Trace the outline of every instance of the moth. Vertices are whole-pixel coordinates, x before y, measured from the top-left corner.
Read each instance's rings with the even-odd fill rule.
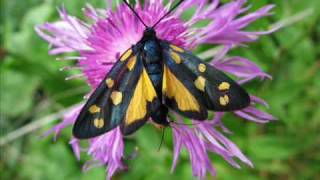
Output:
[[[192,52],[158,38],[154,27],[166,16],[170,13],[184,1],[181,0],[170,10],[154,25],[150,27],[146,25],[130,5],[124,1],[140,21],[146,28],[140,41],[124,52],[89,98],[77,118],[73,130],[73,135],[79,139],[92,138],[107,132],[119,126],[123,135],[128,135],[133,133],[146,123],[149,119],[155,123],[163,127],[169,126],[170,123],[167,118],[169,110],[173,111],[185,117],[191,118],[200,121],[206,120],[208,116],[208,111],[232,111],[241,109],[247,107],[250,103],[250,98],[247,92],[238,84],[222,72],[192,54]]]

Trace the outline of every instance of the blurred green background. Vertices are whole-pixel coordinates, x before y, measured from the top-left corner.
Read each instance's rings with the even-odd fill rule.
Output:
[[[263,36],[258,42],[251,43],[248,48],[240,48],[233,50],[231,54],[244,56],[256,62],[267,72],[273,75],[273,81],[255,81],[246,86],[249,91],[267,100],[271,107],[268,111],[280,120],[264,125],[259,125],[241,120],[231,115],[224,117],[224,123],[235,133],[230,137],[253,162],[256,167],[252,169],[243,165],[241,170],[235,169],[215,154],[211,154],[212,161],[216,168],[218,173],[217,177],[207,177],[210,179],[320,179],[320,43],[320,0],[262,0],[256,1],[250,0],[254,10],[269,3],[277,4],[273,16],[260,20],[248,28],[257,30],[266,29],[278,21],[286,22],[287,26],[272,35]],[[41,134],[60,121],[59,112],[79,102],[89,89],[83,80],[75,80],[65,81],[64,78],[76,72],[59,71],[60,67],[68,66],[68,62],[55,61],[56,57],[48,56],[48,44],[37,36],[34,31],[34,26],[48,21],[52,22],[58,19],[57,7],[63,4],[70,13],[79,17],[83,17],[81,9],[87,3],[91,3],[95,7],[106,7],[103,0],[1,0],[1,41],[0,58],[1,84],[0,88],[1,148],[0,175],[3,180],[24,179],[28,180],[87,179],[105,179],[105,167],[97,168],[85,173],[81,173],[81,167],[88,158],[83,152],[80,163],[76,160],[68,143],[72,128],[65,129],[56,143],[50,137],[41,139]],[[183,153],[182,157],[174,174],[169,174],[172,158],[172,140],[169,132],[160,151],[157,151],[162,133],[147,125],[137,133],[134,139],[128,139],[126,146],[130,148],[138,146],[140,150],[137,158],[129,162],[129,171],[118,173],[113,179],[193,179],[187,152]],[[12,141],[3,142],[9,133]],[[38,130],[30,132],[33,128]]]

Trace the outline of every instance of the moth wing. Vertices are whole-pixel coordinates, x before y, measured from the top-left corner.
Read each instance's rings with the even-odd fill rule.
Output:
[[[185,69],[187,69],[182,66],[180,57],[176,54],[172,54],[168,48],[169,47],[164,47],[163,50],[164,65],[163,66],[163,79],[162,92],[166,106],[184,116],[195,119],[200,120],[205,120],[208,116],[206,108],[202,102],[202,95],[200,91],[194,86],[193,81],[193,74],[190,75]]]
[[[201,104],[205,106],[208,110],[219,111],[232,111],[241,109],[247,107],[250,103],[250,98],[247,92],[239,85],[225,74],[212,66],[204,62],[200,59],[193,55],[192,53],[181,48],[167,43],[162,43],[163,53],[164,59],[164,63],[172,73],[176,76],[179,81],[183,83],[199,102]]]
[[[139,74],[141,74],[143,66],[136,63],[139,55],[133,53],[132,49],[128,49],[115,64],[110,71],[96,89],[86,102],[76,120],[75,124],[73,128],[73,135],[77,138],[82,139],[95,137],[111,130],[121,124],[126,112],[126,109],[133,93],[133,89],[138,81],[139,79]]]
[[[125,135],[131,134],[141,127],[147,121],[151,115],[151,113],[158,109],[160,105],[160,102],[158,96],[150,78],[145,68],[143,67],[142,70],[138,76],[139,77],[134,89],[133,93],[130,99],[128,99],[128,107],[126,108],[126,112],[121,127],[122,133]],[[137,62],[142,65],[142,61]]]

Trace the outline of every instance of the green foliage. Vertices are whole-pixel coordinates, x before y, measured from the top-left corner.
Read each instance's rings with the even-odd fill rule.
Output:
[[[254,163],[254,169],[245,166],[240,170],[234,169],[221,158],[213,154],[210,155],[218,173],[217,179],[320,179],[320,133],[320,104],[320,42],[320,0],[293,0],[289,1],[263,0],[257,1],[251,0],[254,10],[269,3],[276,4],[274,16],[266,18],[252,25],[249,29],[259,30],[264,29],[281,20],[285,20],[301,12],[312,12],[309,16],[280,30],[274,34],[262,37],[258,42],[250,44],[248,48],[238,48],[230,53],[249,58],[258,63],[262,68],[273,76],[273,81],[256,81],[248,85],[249,91],[267,100],[270,105],[269,112],[279,120],[262,126],[251,123],[247,123],[231,115],[224,118],[227,127],[233,131],[234,135],[230,137]],[[75,1],[59,0],[3,0],[1,7],[1,51],[0,68],[1,74],[0,99],[1,137],[41,117],[78,103],[89,89],[82,80],[65,81],[64,78],[76,72],[59,71],[60,68],[71,63],[66,62],[54,61],[55,57],[48,56],[48,44],[38,37],[34,30],[34,25],[59,19],[56,7],[63,5],[70,13],[79,17],[83,17],[81,9],[87,2],[102,8],[105,4],[104,0],[79,0]],[[50,138],[40,139],[40,135],[53,124],[20,138],[1,147],[1,155],[0,168],[1,179],[83,179],[105,179],[105,168],[93,169],[86,173],[81,173],[81,166],[89,157],[82,153],[83,160],[77,161],[68,143],[68,138],[71,134],[69,129],[65,130],[57,142],[53,143]],[[135,139],[129,139],[126,143],[126,153],[130,154],[135,147],[139,147],[138,156],[134,160],[128,161],[129,168],[128,172],[122,172],[117,174],[114,179],[191,179],[192,174],[187,152],[183,152],[175,172],[170,174],[172,155],[172,141],[170,131],[166,135],[165,142],[159,152],[158,147],[162,134],[148,125],[136,134]]]

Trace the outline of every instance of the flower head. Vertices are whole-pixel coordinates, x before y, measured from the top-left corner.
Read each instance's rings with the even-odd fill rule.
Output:
[[[257,40],[260,35],[269,33],[273,31],[259,32],[251,32],[244,30],[250,23],[262,17],[270,15],[270,11],[273,7],[272,5],[266,6],[252,13],[244,14],[250,9],[246,6],[246,0],[237,0],[223,4],[218,0],[209,1],[205,0],[185,0],[177,10],[164,18],[156,28],[158,38],[169,41],[173,44],[190,49],[202,44],[211,44],[222,48],[212,59],[211,63],[222,71],[235,75],[239,83],[245,83],[256,78],[271,78],[268,74],[264,73],[258,66],[249,60],[241,57],[225,57],[229,50],[243,44]],[[52,47],[49,53],[55,55],[65,53],[78,52],[78,57],[71,56],[64,58],[78,61],[76,66],[81,68],[82,74],[74,77],[85,77],[90,85],[94,90],[123,52],[140,40],[145,29],[143,25],[126,5],[120,4],[114,11],[110,8],[103,9],[96,9],[89,5],[84,9],[84,13],[93,23],[83,21],[68,14],[64,8],[59,10],[61,20],[53,23],[46,23],[36,27],[36,32],[44,39],[49,42]],[[221,122],[224,113],[216,113],[214,119],[202,122],[192,128],[184,125],[172,125],[174,144],[174,154],[172,170],[176,167],[181,148],[185,147],[189,153],[192,165],[193,175],[200,178],[205,178],[207,170],[214,175],[215,170],[208,156],[208,152],[213,152],[219,155],[236,168],[241,168],[234,158],[238,158],[247,165],[252,166],[252,164],[231,141],[216,129],[219,125],[225,133],[231,133]],[[89,146],[87,153],[94,158],[85,165],[85,170],[95,165],[107,165],[107,179],[111,178],[116,171],[126,168],[122,161],[124,154],[124,140],[119,128],[115,129],[103,135],[89,140]],[[143,6],[139,3],[133,8],[147,25],[153,25],[173,6],[173,0],[166,4],[162,1],[148,0]],[[264,101],[251,95],[252,102],[251,106],[245,109],[233,113],[245,119],[259,123],[264,123],[274,119],[271,115],[257,109],[254,105],[259,104],[267,105]],[[65,127],[73,124],[81,108],[77,107],[68,113],[62,123],[52,129],[57,134]],[[79,160],[81,149],[78,140],[73,138],[70,142],[77,157]],[[187,20],[182,19],[182,13],[196,6],[196,12]],[[204,20],[208,22],[206,26],[196,26],[196,24]],[[182,121],[180,116],[176,115],[178,121]]]

